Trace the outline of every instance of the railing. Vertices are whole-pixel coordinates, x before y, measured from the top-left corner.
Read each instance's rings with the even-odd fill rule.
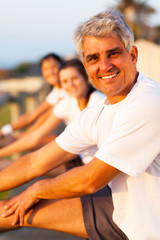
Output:
[[[10,121],[11,123],[15,122],[20,115],[26,112],[30,112],[31,111],[44,100],[50,89],[50,88],[41,78],[29,77],[31,78],[19,79],[13,79],[2,81],[1,79],[0,92],[0,117],[1,115],[1,110],[5,105],[9,104],[10,117]],[[8,123],[7,121],[6,124]]]

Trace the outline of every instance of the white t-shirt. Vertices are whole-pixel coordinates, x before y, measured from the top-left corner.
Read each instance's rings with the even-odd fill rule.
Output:
[[[52,91],[47,95],[46,100],[50,105],[53,105],[58,104],[56,103],[64,97],[68,95],[67,94],[66,91],[62,88],[60,88],[54,87]]]
[[[77,154],[87,154],[94,155],[101,160],[114,167],[122,171],[110,183],[114,206],[113,218],[116,223],[128,237],[131,240],[156,240],[160,239],[160,84],[149,79],[141,74],[139,74],[138,80],[131,91],[123,101],[113,105],[105,105],[103,101],[98,104],[88,108],[81,113],[79,118],[72,122],[56,140],[60,147],[67,151]]]
[[[79,108],[77,99],[76,98],[69,95],[68,95],[62,99],[53,109],[54,114],[60,119],[63,119],[67,125],[73,121],[81,112],[80,108]],[[95,90],[90,94],[89,99],[87,105],[87,107],[91,106],[99,101],[103,99],[105,99],[105,95],[99,91]]]

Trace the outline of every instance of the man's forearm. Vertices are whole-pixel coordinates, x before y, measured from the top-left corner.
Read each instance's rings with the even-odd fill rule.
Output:
[[[31,187],[32,196],[33,196],[38,199],[58,199],[74,197],[78,197],[84,195],[89,194],[90,192],[89,184],[87,184],[89,178],[89,174],[83,169],[87,166],[82,166],[70,170],[56,177],[57,178],[52,178],[41,180],[33,184]]]
[[[90,162],[90,163],[80,167],[74,168],[53,179],[48,179],[42,180],[37,182],[31,186],[31,195],[36,198],[39,199],[58,199],[78,197],[92,193],[102,188],[110,182],[112,178],[116,176],[120,171],[95,158]]]

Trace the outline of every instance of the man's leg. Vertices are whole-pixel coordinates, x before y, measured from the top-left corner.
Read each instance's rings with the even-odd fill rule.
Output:
[[[71,234],[77,236],[87,238],[87,235],[86,230],[84,224],[82,212],[81,202],[79,198],[75,198],[75,199],[54,200],[42,200],[36,205],[26,214],[24,226],[31,227],[45,228]],[[8,230],[14,228],[11,224],[13,219],[13,215],[9,217],[5,218],[2,218],[1,215],[3,211],[4,202],[2,200],[0,203],[0,231]]]

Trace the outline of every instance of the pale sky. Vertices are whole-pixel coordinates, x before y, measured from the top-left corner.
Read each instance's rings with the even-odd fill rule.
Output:
[[[5,67],[13,67],[22,62],[36,62],[44,55],[50,52],[54,52],[63,56],[76,52],[72,38],[74,31],[78,24],[86,20],[91,16],[110,7],[114,7],[118,0],[96,0],[98,1],[90,0],[13,0],[0,0],[0,68]],[[155,24],[160,24],[160,0],[148,0],[148,4],[156,8],[157,14],[150,19],[151,22]]]

